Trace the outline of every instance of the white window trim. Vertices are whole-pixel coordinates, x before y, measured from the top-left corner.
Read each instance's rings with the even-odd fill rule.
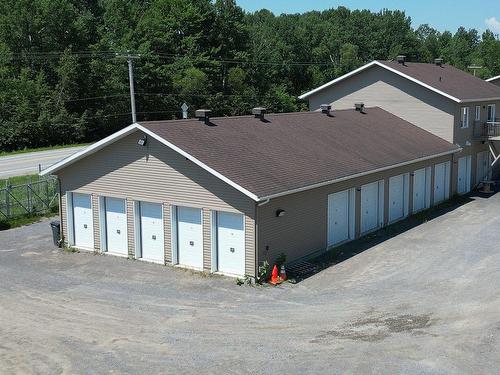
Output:
[[[490,122],[494,122],[496,118],[496,105],[494,104],[488,104],[487,107],[487,121]],[[492,118],[489,117],[490,112],[489,108],[492,108],[491,115],[492,113]]]
[[[476,106],[475,107],[475,121],[480,121],[481,119],[481,107],[482,106],[478,105]]]
[[[461,107],[460,125],[462,129],[468,128],[469,126],[469,107]]]

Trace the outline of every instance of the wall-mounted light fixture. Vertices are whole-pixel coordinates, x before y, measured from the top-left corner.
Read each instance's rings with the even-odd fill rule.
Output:
[[[362,190],[361,187],[357,187],[359,188],[356,188],[356,191],[360,192]]]
[[[147,136],[145,135],[143,136],[138,140],[137,144],[141,146],[145,146],[147,142]]]
[[[276,213],[276,217],[283,217],[285,215],[286,211],[282,209],[277,209],[275,215]]]

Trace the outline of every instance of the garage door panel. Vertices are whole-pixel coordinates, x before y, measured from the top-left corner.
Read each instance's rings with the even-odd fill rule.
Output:
[[[353,226],[354,214],[354,191],[350,189],[328,195],[328,241],[327,239],[328,246],[333,246],[348,240],[352,238],[354,230]]]
[[[72,197],[73,209],[73,233],[75,246],[89,249],[94,248],[93,221],[92,205],[91,200],[91,195],[78,193],[73,193]]]
[[[372,183],[361,186],[361,233],[365,233],[374,230],[381,226],[381,218],[383,214],[383,182],[381,181]]]
[[[217,248],[218,270],[225,273],[237,275],[245,275],[245,238],[244,215],[235,213],[223,212],[217,212]]]
[[[418,212],[427,208],[429,208],[430,204],[430,168],[422,168],[414,172],[413,185],[413,213]]]
[[[181,265],[201,269],[203,268],[203,239],[202,216],[202,212],[200,208],[181,207],[177,207],[177,233],[178,263]]]
[[[162,204],[145,202],[140,202],[141,250],[141,255],[143,259],[164,262],[164,236],[163,213],[163,208]]]
[[[450,170],[450,162],[436,164],[434,168],[434,204],[437,204],[449,198],[449,192]]]
[[[106,244],[107,251],[124,255],[127,255],[128,251],[127,225],[126,204],[124,199],[105,197],[105,206]]]
[[[457,192],[460,194],[464,194],[470,192],[471,178],[471,155],[463,157],[458,159],[457,187]]]

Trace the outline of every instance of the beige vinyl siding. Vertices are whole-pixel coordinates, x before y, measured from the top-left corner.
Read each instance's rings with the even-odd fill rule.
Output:
[[[208,209],[202,209],[203,235],[203,268],[206,272],[211,270],[211,259],[212,245],[211,247],[212,242],[211,237],[211,211]]]
[[[362,72],[337,83],[314,94],[309,97],[309,106],[311,110],[318,110],[321,104],[331,103],[333,109],[348,109],[353,108],[355,102],[363,102],[367,108],[377,106],[448,141],[453,142],[453,126],[455,107],[455,102],[378,66],[374,66]]]
[[[164,255],[166,264],[172,264],[172,251],[171,246],[172,242],[172,235],[171,224],[172,226],[171,217],[171,206],[164,204],[163,207],[164,229],[164,233],[165,253]]]
[[[63,241],[66,246],[68,245],[68,240],[67,211],[67,207],[66,194],[61,194],[61,198],[60,203],[61,201],[60,214],[60,218],[62,231],[63,237],[64,235]]]
[[[248,216],[245,216],[245,247],[249,248],[255,244],[255,220]],[[246,251],[245,258],[245,269],[246,275],[252,276],[256,276],[256,255],[255,251],[253,252]]]
[[[388,178],[405,173],[411,173],[418,169],[446,161],[451,161],[453,156],[449,155],[374,174],[369,175],[306,191],[277,198],[262,206],[257,206],[258,236],[258,261],[268,260],[272,264],[282,252],[286,254],[288,262],[325,250],[327,246],[327,234],[328,194],[352,188],[357,188],[362,185],[384,179],[384,223],[388,222]],[[356,233],[359,234],[360,220],[360,192],[356,190],[356,201],[355,213]],[[276,217],[275,213],[277,209],[284,209],[287,213],[281,217]]]
[[[255,262],[255,243],[254,238],[255,202],[238,191],[149,136],[146,147],[137,145],[137,141],[143,134],[138,131],[67,167],[58,172],[63,192],[72,191],[127,199],[128,228],[129,238],[129,254],[134,255],[133,223],[133,201],[159,202],[165,204],[165,243],[166,261],[171,262],[170,205],[202,208],[205,212],[211,210],[237,212],[246,215],[246,251],[247,265]],[[210,240],[210,226],[204,219],[204,236],[209,240],[204,242],[204,267],[210,269],[211,244]],[[255,275],[254,265],[246,268],[251,276]]]
[[[99,214],[100,211],[99,198],[98,196],[93,194],[91,197],[92,205],[94,237],[94,249],[99,251],[100,249],[100,245],[101,241],[100,237],[100,224],[101,226]]]
[[[127,233],[128,249],[128,253],[129,257],[135,257],[135,228],[134,205],[134,201],[127,199],[126,202],[127,224]]]

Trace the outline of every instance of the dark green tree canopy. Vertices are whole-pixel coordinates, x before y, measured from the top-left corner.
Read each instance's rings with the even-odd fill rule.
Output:
[[[300,14],[284,14],[277,16],[267,10],[246,13],[232,0],[90,0],[0,0],[0,150],[7,150],[96,140],[129,124],[131,120],[128,87],[128,73],[126,60],[115,55],[128,52],[141,56],[134,60],[136,99],[139,120],[170,119],[181,117],[180,105],[186,101],[191,112],[200,107],[209,107],[216,116],[248,114],[253,106],[264,106],[274,112],[306,110],[307,105],[296,98],[302,93],[374,59],[389,59],[403,53],[412,61],[431,62],[437,56],[465,71],[471,64],[483,66],[477,73],[483,78],[500,74],[500,40],[489,30],[480,35],[477,30],[460,28],[455,32],[440,32],[428,25],[412,28],[410,19],[404,12],[385,10],[374,12],[366,10],[350,10],[344,7]]]

